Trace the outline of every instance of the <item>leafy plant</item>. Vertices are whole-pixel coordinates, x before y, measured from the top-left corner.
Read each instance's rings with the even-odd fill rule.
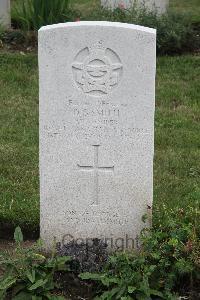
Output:
[[[68,0],[15,0],[12,11],[12,23],[14,27],[23,30],[26,36],[26,40],[34,41],[33,37],[30,33],[32,30],[36,33],[41,26],[62,22],[66,22],[78,20],[104,21],[121,22],[136,24],[157,29],[157,53],[162,55],[167,54],[180,54],[186,52],[198,51],[200,48],[200,43],[199,28],[192,24],[192,21],[189,15],[169,12],[164,15],[157,15],[156,12],[146,10],[145,8],[140,8],[134,7],[131,9],[117,8],[113,11],[97,6],[97,8],[82,17],[80,12],[73,9],[72,1]]]
[[[158,219],[154,221],[155,227],[151,230],[144,230],[141,235],[142,246],[140,252],[133,252],[121,253],[111,256],[103,271],[98,273],[84,273],[80,275],[81,279],[94,281],[100,283],[97,299],[106,300],[116,299],[127,300],[136,299],[140,300],[161,299],[172,300],[178,297],[177,293],[182,291],[188,295],[188,293],[195,290],[195,286],[198,286],[200,270],[200,225],[198,221],[200,213],[198,209],[188,208],[185,210],[178,209],[174,211],[169,211],[165,207],[161,210],[165,215],[161,222],[158,222],[162,213],[158,213]],[[185,281],[187,289],[183,289]]]
[[[69,4],[69,0],[19,0],[14,6],[12,13],[12,21],[14,25],[21,28],[26,31],[32,30],[37,31],[41,26],[48,25],[61,22],[67,22],[73,20],[77,17],[77,12],[71,9]]]
[[[139,9],[133,6],[133,9],[129,9],[117,8],[113,11],[103,8],[98,8],[91,13],[85,18],[88,20],[95,20],[104,21],[121,22],[135,24],[153,28],[157,29],[157,53],[162,54],[172,54],[198,50],[200,47],[200,41],[199,32],[193,28],[191,18],[185,14],[175,13],[170,12],[164,15],[158,15],[154,12],[149,11],[144,8]]]
[[[146,299],[151,299],[150,297],[154,295],[163,298],[163,294],[158,290],[150,288],[150,278],[156,267],[155,265],[148,265],[145,256],[139,255],[132,253],[120,253],[115,256],[111,256],[108,264],[104,270],[104,273],[97,274],[89,273],[84,273],[80,275],[81,279],[85,279],[90,280],[99,281],[102,285],[101,289],[103,290],[100,297],[97,297],[97,299],[103,299],[107,300],[112,299],[128,299],[139,299],[137,300]]]
[[[41,251],[41,244],[40,242],[36,245],[26,249],[22,247],[23,235],[20,228],[17,227],[14,234],[14,238],[16,243],[16,247],[13,253],[5,253],[0,256],[0,266],[3,272],[3,275],[0,279],[0,298],[4,300],[7,295],[11,295],[13,300],[38,300],[42,299],[61,300],[65,298],[51,294],[54,289],[58,288],[57,284],[54,279],[54,276],[57,271],[68,271],[69,269],[67,264],[70,260],[70,257],[66,256],[62,257],[56,257],[54,252],[51,257],[46,257]]]

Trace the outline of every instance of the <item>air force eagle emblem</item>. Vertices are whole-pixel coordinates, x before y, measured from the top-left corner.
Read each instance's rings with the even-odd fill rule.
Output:
[[[82,89],[84,93],[98,96],[108,94],[111,90],[117,86],[121,78],[123,69],[122,64],[117,54],[112,50],[108,48],[107,49],[91,48],[86,47],[78,53],[72,66],[74,77],[78,87]]]

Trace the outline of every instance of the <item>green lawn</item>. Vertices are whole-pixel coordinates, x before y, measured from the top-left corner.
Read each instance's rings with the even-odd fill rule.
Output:
[[[98,5],[100,6],[100,0],[71,0],[71,2],[72,6],[73,6],[81,12],[82,15],[87,14],[95,8],[99,6]]]
[[[200,76],[200,57],[187,55],[180,57],[164,57],[158,58],[157,65],[156,117],[155,124],[156,125],[154,183],[154,202],[155,208],[164,203],[168,207],[184,207],[189,204],[194,205],[194,201],[200,198],[200,121],[200,104],[199,100],[200,88],[199,84]],[[0,142],[0,171],[1,175],[0,184],[1,189],[0,210],[0,223],[12,223],[15,227],[18,223],[25,228],[37,229],[39,222],[39,190],[38,167],[38,72],[36,55],[30,54],[25,55],[9,53],[0,53],[0,109],[1,115]]]
[[[38,173],[38,91],[37,62],[36,57],[32,55],[27,56],[23,56],[19,54],[0,54],[0,111],[1,117],[0,142],[0,185],[1,189],[0,210],[0,223],[5,222],[16,224],[24,224],[38,225],[39,216]]]
[[[170,0],[170,8],[174,11],[182,13],[187,13],[191,15],[194,22],[200,22],[200,0]]]

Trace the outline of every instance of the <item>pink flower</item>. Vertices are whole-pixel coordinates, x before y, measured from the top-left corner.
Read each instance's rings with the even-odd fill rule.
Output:
[[[125,9],[125,8],[124,4],[121,3],[118,5],[119,9],[123,9],[121,10]]]

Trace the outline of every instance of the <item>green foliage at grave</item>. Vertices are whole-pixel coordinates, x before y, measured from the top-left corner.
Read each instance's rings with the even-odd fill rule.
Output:
[[[17,0],[13,2],[12,11],[12,23],[15,28],[22,30],[27,43],[32,45],[33,43],[36,44],[35,37],[37,35],[37,31],[41,26],[56,23],[80,20],[91,20],[95,21],[100,20],[130,23],[155,28],[157,29],[157,53],[162,55],[165,54],[178,54],[193,51],[191,52],[198,51],[200,47],[199,22],[197,18],[193,18],[193,16],[188,9],[188,13],[180,9],[176,2],[172,2],[168,13],[164,15],[160,16],[153,12],[149,12],[148,10],[135,8],[129,10],[121,8],[118,8],[113,11],[103,8],[96,2],[85,1],[57,0]],[[196,4],[198,11],[198,6],[195,1],[193,5],[189,5],[194,9]],[[9,37],[5,40],[9,41]]]
[[[97,290],[97,297],[94,299],[109,300],[129,300],[134,299],[143,300],[160,299],[173,300],[178,299],[178,295],[197,299],[192,294],[200,281],[200,224],[199,220],[200,216],[200,211],[199,206],[194,208],[189,206],[186,210],[179,209],[168,211],[164,206],[162,210],[154,212],[155,217],[153,230],[144,230],[141,236],[142,244],[139,252],[128,252],[112,255],[101,273],[86,273],[80,274],[81,279],[86,280],[90,280],[99,283]]]
[[[99,8],[90,12],[91,13],[84,18],[90,20],[108,21],[117,22],[121,22],[135,24],[157,29],[157,54],[171,54],[187,52],[196,50],[200,48],[200,38],[198,32],[193,28],[190,17],[186,15],[178,13],[170,12],[164,15],[160,16],[154,12],[150,12],[144,9],[138,9],[134,8],[129,10],[118,8],[113,11],[107,9]]]
[[[23,242],[23,236],[20,226],[16,228],[14,235],[16,246],[13,251],[0,253],[0,299],[25,300],[58,300],[71,299],[71,292],[69,287],[75,283],[79,283],[74,295],[78,298],[83,299],[114,300],[176,300],[180,298],[194,300],[198,299],[200,278],[200,206],[198,201],[192,206],[188,206],[184,209],[180,208],[168,210],[164,205],[161,209],[154,209],[154,225],[152,229],[144,229],[141,234],[140,239],[140,248],[136,250],[125,250],[114,254],[108,258],[106,262],[99,268],[97,273],[88,272],[79,274],[80,282],[77,277],[77,272],[73,273],[69,272],[74,260],[68,256],[60,256],[53,250],[51,256],[44,254],[41,250],[42,245],[40,241],[28,248],[24,247]],[[89,288],[91,297],[87,299],[86,294],[80,293],[80,287],[83,283],[83,280],[87,287],[87,295]],[[144,223],[147,218],[144,215],[143,219]],[[65,276],[71,273],[71,278]]]
[[[55,256],[55,251],[51,257],[45,256],[41,251],[41,243],[39,242],[30,248],[26,248],[22,247],[23,237],[20,227],[17,227],[14,234],[14,238],[16,243],[16,247],[13,252],[8,252],[0,254],[0,268],[3,275],[0,278],[0,300],[7,299],[8,295],[13,300],[64,300],[65,297],[53,295],[52,292],[59,288],[58,283],[54,279],[55,272],[62,271],[68,272],[69,268],[68,263],[71,259],[68,256],[62,257]]]
[[[184,13],[186,12],[190,14],[192,22],[200,22],[200,4],[199,0],[174,0],[170,0],[169,3],[169,7],[170,11],[173,11],[179,13]],[[100,7],[100,0],[71,0],[71,2],[74,6],[76,8],[80,9],[83,14],[83,15],[87,15],[90,12]]]
[[[13,4],[12,13],[12,21],[14,26],[22,29],[26,31],[34,30],[35,31],[39,30],[41,26],[71,21],[77,17],[77,12],[71,9],[69,4],[70,0],[19,0]]]

